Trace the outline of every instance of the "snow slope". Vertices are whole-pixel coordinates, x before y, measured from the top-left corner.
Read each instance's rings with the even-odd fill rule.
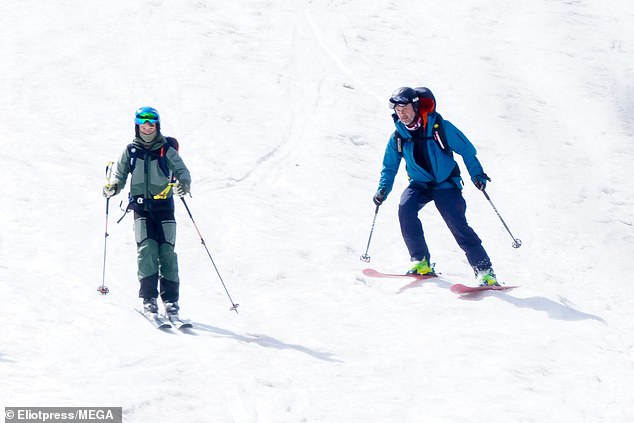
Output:
[[[619,0],[589,1],[388,2],[351,0],[239,0],[221,3],[200,0],[82,1],[5,0],[0,3],[0,132],[3,138],[4,200],[0,206],[0,295],[5,321],[0,332],[0,406],[123,406],[125,422],[634,422],[634,313],[631,260],[634,255],[633,211],[634,63],[634,3]],[[374,212],[371,197],[376,189],[385,142],[393,129],[386,103],[391,91],[402,85],[431,87],[438,99],[440,112],[469,135],[492,182],[487,192],[523,247],[513,250],[510,237],[483,196],[466,181],[469,220],[484,241],[500,278],[522,288],[461,299],[448,290],[452,282],[472,282],[471,269],[432,205],[421,212],[432,253],[443,278],[422,283],[364,278],[359,256],[364,252]],[[194,181],[188,205],[240,312],[235,315],[182,204],[177,205],[182,315],[191,318],[197,329],[190,335],[155,331],[133,311],[139,303],[131,216],[118,225],[120,196],[111,200],[106,275],[109,295],[99,296],[104,248],[105,202],[101,196],[106,161],[117,159],[133,135],[132,114],[140,105],[152,105],[161,112],[163,133],[177,137]],[[392,195],[379,210],[370,251],[373,268],[403,272],[409,262],[396,219],[397,195],[408,183],[402,170]]]

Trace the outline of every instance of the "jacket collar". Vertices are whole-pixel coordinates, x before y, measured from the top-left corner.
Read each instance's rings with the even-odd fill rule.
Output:
[[[156,150],[163,146],[166,142],[165,138],[160,132],[155,139],[149,145],[142,140],[141,138],[137,137],[133,140],[133,144],[138,147],[151,151]]]

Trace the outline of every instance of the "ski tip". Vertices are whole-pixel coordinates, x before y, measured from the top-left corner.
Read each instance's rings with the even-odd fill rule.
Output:
[[[171,317],[167,316],[163,317],[168,320],[172,324],[174,328],[178,330],[189,329],[193,328],[193,324],[188,321],[184,321],[182,320],[178,317],[171,316]]]
[[[372,277],[375,276],[380,275],[380,271],[379,273],[377,270],[370,268],[365,268],[361,271],[363,275]]]
[[[450,291],[454,293],[463,293],[465,289],[466,289],[470,288],[462,284],[455,284],[450,287]]]

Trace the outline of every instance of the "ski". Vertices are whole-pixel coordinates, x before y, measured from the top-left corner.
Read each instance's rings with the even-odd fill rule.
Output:
[[[510,286],[504,285],[496,286],[498,285],[482,286],[468,286],[461,284],[455,284],[449,289],[453,292],[459,294],[465,294],[486,291],[505,291],[513,289],[519,286]]]
[[[172,327],[171,323],[167,320],[165,320],[158,315],[158,313],[146,313],[143,311],[138,309],[134,309],[152,324],[155,328],[160,329],[168,329]]]
[[[363,275],[370,277],[381,278],[407,278],[405,277],[413,278],[417,280],[423,280],[433,278],[439,275],[435,273],[432,273],[424,275],[412,274],[404,274],[384,273],[371,268],[367,268],[362,270]]]
[[[168,318],[172,325],[178,330],[189,329],[193,328],[193,326],[191,323],[180,320],[179,316],[169,315]]]

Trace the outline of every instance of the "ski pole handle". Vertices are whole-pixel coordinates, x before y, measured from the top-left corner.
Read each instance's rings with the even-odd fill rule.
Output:
[[[106,184],[109,186],[111,182],[112,173],[113,165],[114,167],[114,163],[113,161],[109,161],[106,166],[105,172],[106,178]],[[105,235],[107,238],[108,234],[107,232],[108,230],[108,221],[109,207],[109,203],[110,197],[106,198],[106,230]]]
[[[112,174],[112,170],[115,162],[111,161],[107,163],[105,172],[106,174],[106,178],[107,184],[110,184]]]

